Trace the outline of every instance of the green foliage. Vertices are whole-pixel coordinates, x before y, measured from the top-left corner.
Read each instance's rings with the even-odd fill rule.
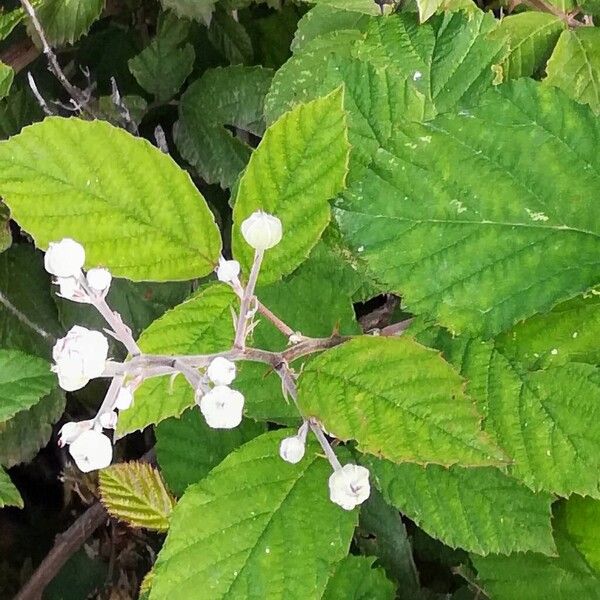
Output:
[[[188,176],[170,158],[148,143],[101,121],[88,122],[76,119],[49,118],[0,144],[0,190],[14,217],[24,229],[31,233],[39,247],[46,248],[49,242],[64,237],[72,237],[85,246],[88,266],[100,264],[110,268],[114,273],[135,280],[174,280],[206,275],[215,267],[220,250],[220,237],[210,210]],[[85,148],[79,146],[78,139],[87,139]],[[37,201],[42,189],[45,200],[43,204]],[[127,165],[127,169],[115,168],[116,164]],[[185,219],[186,226],[181,228],[181,219]]]
[[[375,3],[370,0],[310,0],[311,3],[320,6],[324,6],[342,10],[372,15],[379,15],[380,12]]]
[[[212,18],[208,32],[208,39],[213,45],[227,60],[232,65],[251,63],[253,56],[252,42],[244,27],[239,22],[226,12],[222,10],[217,10]]]
[[[362,451],[388,458],[397,462],[408,461],[426,464],[477,466],[501,464],[505,457],[481,430],[479,416],[472,401],[463,394],[463,380],[438,354],[407,338],[362,337],[346,343],[322,354],[305,367],[299,383],[299,404],[304,414],[317,417],[328,431],[341,440],[356,439]]]
[[[493,468],[466,469],[458,467],[445,468],[434,464],[424,467],[413,464],[397,464],[369,457],[364,462],[369,468],[387,500],[414,521],[428,533],[451,547],[459,547],[478,554],[486,555],[490,553],[508,554],[512,552],[532,550],[552,555],[555,551],[550,521],[552,497],[548,494],[536,494],[514,479]]]
[[[0,253],[7,249],[11,246],[12,242],[12,235],[10,231],[10,214],[8,209],[5,205],[0,203]]]
[[[0,11],[0,40],[3,40],[7,38],[18,24],[24,19],[24,11],[21,7],[10,11]]]
[[[152,323],[142,334],[139,340],[140,346],[145,353],[175,355],[208,353],[221,351],[230,347],[234,336],[231,311],[237,301],[235,295],[227,285],[215,284],[208,286]],[[173,380],[168,377],[161,377],[147,380],[136,392],[134,405],[121,413],[117,430],[120,436],[159,422],[169,417],[177,416],[194,403],[194,393],[182,375]]]
[[[241,425],[231,430],[214,430],[207,425],[198,408],[192,407],[184,412],[179,418],[169,418],[159,423],[155,430],[157,459],[163,476],[170,489],[178,496],[183,494],[189,484],[198,482],[234,450],[241,445],[265,431],[265,425],[248,420],[243,421]]]
[[[239,130],[251,133],[258,136],[264,133],[262,110],[264,98],[268,90],[272,75],[271,70],[258,67],[238,66],[208,70],[188,88],[181,98],[179,106],[179,118],[175,132],[175,140],[182,155],[208,183],[218,183],[224,188],[232,186],[247,163],[252,151],[249,145],[238,136],[230,133],[226,126],[235,127]]]
[[[111,515],[134,526],[164,531],[168,529],[170,516],[175,502],[166,489],[163,481],[158,471],[149,464],[140,462],[131,462],[115,465],[101,471],[99,478],[99,485],[102,502]]]
[[[593,28],[582,28],[576,31],[567,30],[562,33],[548,62],[546,83],[560,88],[568,95],[579,102],[589,105],[595,113],[600,112],[600,36],[597,30]]]
[[[217,0],[160,0],[163,8],[171,10],[180,17],[187,18],[202,22],[206,24],[210,23],[213,11]]]
[[[14,76],[14,70],[9,66],[1,62],[0,63],[0,99],[6,97],[9,93],[13,82]]]
[[[157,559],[150,598],[188,598],[202,588],[204,598],[284,599],[293,596],[301,598],[322,598],[332,570],[347,554],[358,512],[347,512],[330,502],[327,496],[327,479],[331,471],[328,463],[317,455],[315,446],[311,444],[304,459],[297,466],[286,463],[277,456],[280,439],[291,433],[288,429],[265,434],[249,442],[231,454],[202,481],[188,488],[174,510],[167,539]]]
[[[251,157],[238,186],[233,214],[234,226],[232,243],[234,254],[248,273],[252,261],[253,251],[241,236],[240,227],[241,222],[255,211],[260,209],[277,215],[282,222],[285,235],[281,242],[265,255],[260,280],[263,284],[274,282],[292,271],[303,262],[317,242],[330,220],[329,200],[342,189],[347,171],[349,147],[344,113],[342,107],[343,91],[339,89],[325,97],[299,106],[284,115],[266,131],[261,143]]]
[[[23,500],[19,492],[12,482],[9,475],[4,469],[0,467],[0,508],[3,508],[7,506],[14,506],[22,509],[24,506]]]

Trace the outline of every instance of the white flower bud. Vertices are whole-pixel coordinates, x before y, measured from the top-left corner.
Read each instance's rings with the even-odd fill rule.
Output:
[[[115,403],[114,407],[119,410],[125,410],[131,407],[133,400],[133,394],[128,387],[122,387],[119,391]]]
[[[109,466],[112,460],[113,451],[111,441],[107,436],[96,430],[92,429],[84,432],[70,444],[69,451],[78,467],[81,471],[86,473]]]
[[[104,268],[93,268],[88,271],[86,277],[89,287],[94,291],[100,294],[106,294],[111,284],[112,278],[111,272]]]
[[[295,464],[301,461],[305,453],[305,442],[297,435],[282,439],[280,444],[279,453],[283,460],[292,464]]]
[[[113,411],[108,411],[110,412],[105,412],[100,415],[99,420],[101,426],[105,429],[115,429],[117,424],[118,417],[117,413]]]
[[[207,375],[212,382],[218,385],[228,385],[232,383],[236,376],[236,366],[234,363],[223,357],[215,357],[210,364],[207,370]]]
[[[241,223],[241,228],[242,234],[247,243],[256,250],[263,251],[273,247],[279,243],[282,237],[282,223],[278,218],[262,211],[256,211]]]
[[[60,448],[70,444],[85,431],[91,429],[92,423],[91,419],[80,422],[68,422],[63,425],[59,432],[58,444]]]
[[[53,349],[53,357],[55,364],[52,370],[58,374],[59,384],[65,391],[73,391],[84,387],[90,379],[100,376],[104,370],[108,353],[108,343],[103,333],[92,331],[80,326],[74,326],[65,337],[58,340]]]
[[[224,385],[218,385],[201,397],[199,401],[200,409],[205,418],[207,423],[211,428],[222,429],[230,429],[239,425],[242,419],[242,414],[244,403],[244,396],[238,391],[232,389]]]
[[[45,255],[44,260],[45,269],[51,274],[60,277],[78,277],[85,262],[85,252],[83,246],[69,238],[65,238],[59,242],[54,242],[50,243]]]
[[[226,260],[221,257],[219,260],[219,264],[216,272],[218,280],[227,283],[231,283],[237,280],[239,276],[240,272],[240,265],[238,261],[234,260]]]
[[[341,469],[337,470],[330,476],[329,480],[330,500],[346,510],[351,510],[356,506],[364,502],[370,496],[369,470],[364,467],[352,464],[347,464]]]

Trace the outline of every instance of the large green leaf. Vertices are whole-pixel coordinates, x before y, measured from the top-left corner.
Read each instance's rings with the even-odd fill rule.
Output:
[[[24,506],[23,500],[18,490],[11,481],[10,477],[2,467],[0,467],[0,508],[4,508],[6,506],[14,506],[22,509]]]
[[[148,463],[138,462],[130,462],[114,465],[99,472],[99,488],[102,502],[111,515],[132,525],[166,532],[169,526],[169,520],[175,501],[166,489],[159,472]]]
[[[410,311],[432,315],[452,330],[491,336],[511,326],[514,322],[552,307],[556,303],[591,287],[600,280],[599,210],[594,198],[600,190],[600,164],[594,141],[600,125],[590,110],[571,101],[559,91],[524,78],[491,91],[476,109],[440,117],[426,124],[399,123],[395,133],[378,153],[364,177],[346,192],[335,215],[347,241],[389,288],[400,293]],[[530,160],[532,146],[538,150],[535,162]]]
[[[392,600],[396,597],[394,584],[387,579],[383,570],[372,566],[375,559],[371,557],[349,555],[338,564],[321,599],[326,600]]]
[[[52,425],[57,422],[63,413],[65,406],[65,396],[59,389],[54,391],[27,410],[21,411],[4,423],[0,423],[0,464],[9,467],[31,460],[41,448],[47,444],[52,434]]]
[[[560,88],[569,96],[582,103],[588,104],[596,113],[600,112],[600,31],[592,27],[584,27],[574,31],[568,30],[562,33],[548,62],[546,83]]]
[[[99,18],[105,5],[105,0],[45,0],[36,4],[36,13],[48,41],[53,46],[60,46],[67,43],[72,44],[88,31],[93,23]],[[28,30],[33,37],[38,37],[31,23],[28,23]]]
[[[163,476],[169,487],[179,497],[190,484],[200,481],[214,467],[218,464],[236,448],[265,431],[265,425],[246,419],[236,428],[229,430],[216,430],[209,427],[196,406],[184,411],[180,418],[170,418],[159,423],[155,430],[157,459]]]
[[[472,466],[499,464],[505,458],[481,430],[479,416],[472,401],[463,394],[463,380],[439,354],[422,346],[409,337],[392,338],[364,336],[325,352],[306,365],[299,381],[299,404],[305,415],[317,417],[334,436],[343,440],[356,439],[361,450],[399,462],[403,461]]]
[[[474,553],[485,555],[492,553],[509,554],[516,551],[535,551],[552,555],[555,551],[551,523],[551,510],[552,496],[544,493],[536,494],[514,479],[493,468],[466,469],[458,467],[445,468],[437,465],[422,466],[411,464],[395,464],[388,461],[365,457],[364,464],[369,467],[375,481],[382,490],[386,499],[433,537],[454,548],[459,547]]]
[[[56,385],[56,377],[51,373],[49,364],[45,360],[14,350],[0,350],[0,423],[5,422],[19,412],[28,409],[39,401],[42,397],[47,396]]]
[[[555,522],[555,539],[559,555],[554,558],[532,553],[514,554],[507,557],[491,555],[487,557],[471,556],[472,560],[478,572],[480,584],[494,600],[575,600],[600,600],[600,572],[588,562],[586,554],[580,550],[582,543],[597,544],[595,524],[586,520],[578,523],[569,530],[565,521],[564,512],[569,510],[570,500],[565,508],[561,506]]]
[[[118,275],[137,280],[168,280],[187,279],[208,274],[215,267],[221,248],[220,235],[208,206],[187,175],[172,159],[148,143],[104,122],[52,117],[26,128],[18,135],[0,144],[0,193],[10,207],[13,218],[34,237],[38,246],[46,248],[49,242],[70,236],[85,245],[88,266],[104,265]]]
[[[185,91],[179,103],[179,118],[175,131],[175,140],[182,155],[198,172],[207,183],[219,183],[223,188],[232,186],[245,166],[252,152],[251,147],[237,136],[232,135],[227,126],[250,132],[256,135],[262,135],[264,131],[262,112],[264,99],[272,77],[272,70],[258,67],[236,66],[208,70]]]
[[[508,33],[510,52],[502,64],[504,80],[537,75],[542,72],[562,32],[566,27],[565,22],[558,17],[548,13],[533,11],[529,11],[517,14],[510,15],[502,19],[496,33],[505,37]]]
[[[215,12],[208,30],[208,39],[212,44],[224,57],[231,65],[246,64],[251,64],[253,57],[253,51],[251,39],[243,25],[224,10],[220,9]]]
[[[275,281],[294,270],[308,255],[319,239],[330,219],[329,200],[343,188],[348,165],[349,145],[341,90],[337,90],[327,96],[296,107],[268,128],[259,146],[252,155],[239,184],[233,213],[234,225],[232,240],[234,253],[247,274],[252,261],[253,251],[243,238],[240,231],[241,222],[257,210],[263,210],[276,215],[283,223],[283,238],[279,244],[266,253],[261,272],[261,280],[263,284]]]
[[[223,284],[216,284],[206,287],[189,299],[166,313],[150,325],[143,333],[139,340],[140,347],[145,353],[154,354],[181,355],[210,353],[227,350],[231,347],[234,335],[231,311],[237,299],[230,287]],[[161,421],[169,417],[177,416],[194,403],[194,392],[185,378],[180,375],[174,380],[166,376],[147,380],[136,392],[133,406],[120,413],[117,430],[120,436]]]
[[[150,598],[156,600],[168,597],[174,600],[195,597],[201,589],[204,600],[221,599],[269,600],[293,598],[321,599],[333,567],[347,554],[358,515],[358,511],[344,511],[329,500],[327,482],[332,468],[321,456],[315,444],[310,444],[304,459],[296,465],[287,464],[279,458],[278,449],[281,438],[291,434],[288,429],[265,434],[249,442],[230,455],[202,481],[188,488],[173,512],[169,534],[157,560]]]

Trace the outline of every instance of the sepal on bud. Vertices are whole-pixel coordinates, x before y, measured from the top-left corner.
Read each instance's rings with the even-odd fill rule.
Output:
[[[279,453],[282,459],[287,462],[292,464],[296,464],[301,461],[305,454],[305,443],[297,435],[289,437],[283,439],[280,444]]]
[[[249,245],[258,251],[263,251],[271,248],[278,244],[282,238],[282,224],[279,218],[262,211],[256,211],[241,223],[241,231],[244,238]]]

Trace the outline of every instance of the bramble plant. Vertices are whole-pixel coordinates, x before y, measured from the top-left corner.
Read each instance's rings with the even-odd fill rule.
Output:
[[[264,0],[14,0],[0,10],[0,529],[0,597],[183,600],[600,600],[600,208],[600,120],[600,37],[593,22],[600,12],[594,0],[525,0],[499,4],[464,0]]]

